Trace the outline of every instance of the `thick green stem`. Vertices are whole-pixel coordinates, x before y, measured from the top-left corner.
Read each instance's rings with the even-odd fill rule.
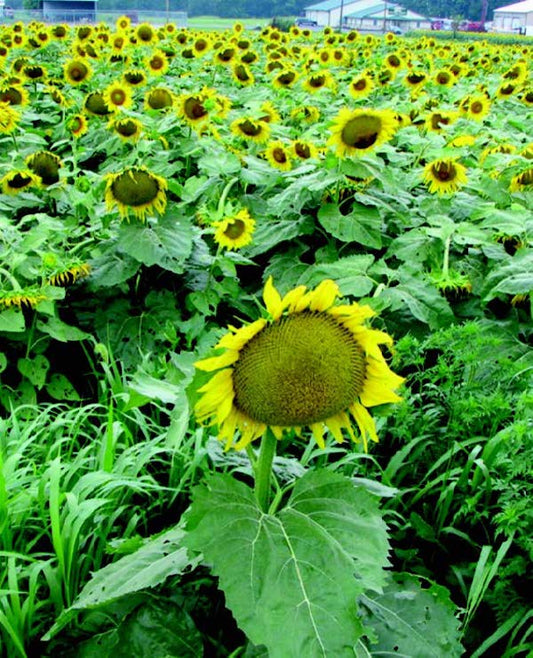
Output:
[[[271,490],[270,486],[273,460],[275,455],[277,439],[271,430],[267,428],[266,432],[262,439],[261,443],[260,452],[255,475],[255,490],[256,496],[259,506],[263,512],[267,513],[269,508]]]

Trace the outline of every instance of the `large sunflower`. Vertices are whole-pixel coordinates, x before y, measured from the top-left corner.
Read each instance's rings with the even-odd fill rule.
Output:
[[[428,163],[424,169],[423,178],[424,182],[429,183],[429,192],[439,194],[453,193],[460,187],[467,182],[466,169],[465,167],[452,158],[442,158]]]
[[[392,338],[383,332],[367,328],[363,322],[374,315],[372,308],[355,303],[335,305],[340,290],[332,280],[325,280],[314,290],[307,292],[305,286],[295,288],[282,298],[269,277],[262,294],[269,315],[239,329],[232,328],[215,346],[225,351],[219,355],[196,362],[197,369],[216,373],[199,391],[202,395],[194,408],[198,421],[218,425],[218,437],[230,448],[242,449],[270,428],[279,439],[285,429],[310,428],[318,445],[324,447],[324,432],[327,427],[338,442],[343,442],[343,429],[357,442],[350,414],[359,428],[365,451],[369,438],[377,442],[376,426],[366,407],[400,401],[395,391],[404,380],[389,369],[379,346],[392,344]]]
[[[352,110],[343,107],[339,113],[332,128],[332,135],[328,141],[329,145],[335,146],[339,157],[363,155],[370,151],[379,145],[391,139],[397,127],[397,122],[393,112],[389,110],[360,109]]]
[[[140,166],[126,169],[118,173],[106,175],[106,187],[105,198],[109,210],[117,206],[122,217],[127,219],[130,211],[143,222],[147,214],[154,211],[162,215],[166,206],[166,195],[167,183],[165,179],[154,174],[144,167]]]

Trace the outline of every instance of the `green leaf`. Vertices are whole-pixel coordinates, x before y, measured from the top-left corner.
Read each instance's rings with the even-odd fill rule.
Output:
[[[8,309],[0,312],[0,331],[9,332],[21,332],[25,330],[25,322],[23,312],[20,310],[12,309]]]
[[[50,380],[46,385],[45,390],[51,397],[57,400],[79,401],[80,397],[75,389],[66,376],[62,374],[55,373],[51,375]]]
[[[355,487],[348,479],[332,472],[323,470],[307,473],[297,483],[285,508],[275,515],[265,514],[258,508],[252,489],[228,475],[216,475],[210,478],[206,487],[198,487],[194,490],[192,506],[187,517],[188,533],[184,541],[188,547],[202,552],[220,580],[227,602],[239,625],[254,644],[267,646],[270,658],[291,658],[323,656],[353,656],[353,646],[363,631],[357,615],[356,596],[369,589],[380,591],[385,581],[388,547],[386,528],[378,508],[377,499],[364,489]]]
[[[338,285],[342,295],[352,295],[358,297],[362,297],[368,294],[372,289],[374,285],[373,281],[366,273],[368,269],[374,262],[374,257],[368,253],[364,255],[354,255],[342,258],[333,263],[318,264],[307,268],[306,273],[299,278],[298,283],[311,287],[318,285],[321,281],[328,278],[334,280]]]
[[[183,272],[185,259],[190,255],[192,248],[193,229],[187,219],[167,216],[158,222],[146,225],[138,224],[123,224],[120,229],[118,241],[118,247],[124,252],[147,266],[158,265],[165,269],[178,274]]]
[[[318,213],[318,220],[325,230],[334,237],[344,242],[354,242],[372,248],[378,249],[382,247],[381,234],[381,218],[377,209],[354,202],[352,211],[347,215],[342,214],[337,204],[326,204],[321,207]]]
[[[4,371],[7,367],[8,362],[7,359],[6,355],[2,352],[0,352],[0,373]]]
[[[196,658],[202,655],[203,650],[202,637],[188,613],[176,603],[168,599],[159,598],[140,605],[121,622],[116,629],[96,635],[90,639],[77,645],[68,656],[79,658],[167,658],[173,657],[186,658]]]
[[[56,317],[42,317],[36,324],[37,328],[44,333],[61,342],[80,341],[89,337],[89,334],[75,327],[65,323]]]
[[[258,223],[256,230],[254,234],[252,244],[246,248],[246,254],[251,257],[264,253],[284,241],[291,240],[301,235],[309,234],[313,232],[314,228],[312,220],[308,217],[303,217],[300,219],[275,221],[271,220],[266,220]]]
[[[145,397],[149,400],[158,400],[164,403],[175,403],[182,390],[181,386],[176,385],[164,380],[158,379],[144,372],[137,371],[128,387],[140,395]]]
[[[18,360],[17,366],[20,373],[24,376],[35,386],[39,389],[43,387],[46,381],[47,374],[50,367],[50,363],[47,358],[42,355],[38,355],[33,358],[22,358]]]
[[[140,267],[138,260],[126,254],[118,252],[114,243],[112,247],[108,248],[102,255],[91,261],[92,270],[90,282],[91,287],[110,287],[124,282],[134,275]]]
[[[197,564],[197,559],[189,559],[187,551],[183,544],[184,530],[180,527],[176,526],[154,538],[147,540],[141,548],[94,573],[91,579],[84,587],[70,608],[62,612],[54,625],[45,637],[49,639],[59,632],[70,620],[76,611],[90,609],[106,604],[119,598],[142,590],[155,587],[165,581],[169,576],[178,575],[188,568]]]
[[[524,250],[518,252],[492,271],[486,278],[482,293],[482,297],[487,301],[502,293],[512,295],[533,293],[533,252]]]
[[[432,330],[447,326],[454,320],[453,313],[448,303],[440,294],[436,288],[413,276],[406,274],[402,274],[402,281],[398,286],[385,289],[380,296],[389,302],[393,311],[407,308],[416,319],[428,325]]]
[[[360,601],[368,616],[365,621],[375,633],[378,642],[370,647],[372,655],[392,655],[413,658],[452,658],[462,655],[463,649],[459,641],[458,621],[455,616],[457,609],[450,600],[448,589],[432,583],[428,588],[422,589],[419,579],[409,574],[395,574],[392,581],[382,594],[363,595]]]

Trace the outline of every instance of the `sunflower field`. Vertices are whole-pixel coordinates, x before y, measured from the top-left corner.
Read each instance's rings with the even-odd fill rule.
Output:
[[[131,23],[125,15],[112,25],[0,24],[0,653],[2,657],[159,658],[288,658],[398,656],[421,658],[532,656],[533,641],[531,604],[533,416],[533,176],[531,39],[511,43],[292,29],[200,31]]]

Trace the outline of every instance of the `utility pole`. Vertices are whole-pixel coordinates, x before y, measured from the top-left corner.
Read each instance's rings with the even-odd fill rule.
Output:
[[[344,5],[344,0],[341,0],[340,10],[339,21],[339,32],[342,32],[343,15]]]

